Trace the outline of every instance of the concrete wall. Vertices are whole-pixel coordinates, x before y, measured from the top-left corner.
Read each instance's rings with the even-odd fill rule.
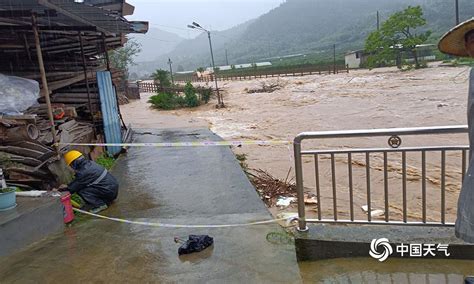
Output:
[[[349,68],[359,68],[361,63],[361,60],[360,58],[361,57],[357,58],[357,53],[355,52],[353,53],[347,54],[345,57],[345,64],[349,66]]]

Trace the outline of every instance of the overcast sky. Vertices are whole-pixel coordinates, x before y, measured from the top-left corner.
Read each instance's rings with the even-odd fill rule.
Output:
[[[126,18],[133,20],[144,20],[150,22],[150,26],[178,34],[183,37],[187,38],[196,36],[197,32],[187,29],[186,26],[194,21],[196,21],[204,27],[214,30],[224,30],[259,16],[280,5],[285,0],[128,0],[127,2],[135,6],[135,14]]]

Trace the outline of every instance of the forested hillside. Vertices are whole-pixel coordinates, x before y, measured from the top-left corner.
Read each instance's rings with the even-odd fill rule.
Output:
[[[326,54],[336,43],[338,55],[342,55],[349,50],[363,48],[366,36],[376,28],[376,12],[380,12],[381,21],[388,18],[391,13],[405,8],[410,5],[422,5],[428,24],[424,29],[430,29],[433,33],[429,41],[435,43],[442,34],[450,29],[455,23],[454,1],[440,0],[287,0],[285,3],[252,21],[226,31],[212,33],[215,54],[216,64],[221,65],[226,64],[225,48],[228,52],[228,57],[231,64],[254,62],[271,57],[297,53],[317,53]],[[175,63],[181,65],[187,70],[192,70],[200,66],[209,66],[210,60],[207,36],[203,34],[196,39],[183,41],[171,52],[159,58],[154,62],[147,63],[145,69],[152,70],[163,66],[168,57],[172,58]],[[474,16],[474,0],[459,0],[461,21]]]

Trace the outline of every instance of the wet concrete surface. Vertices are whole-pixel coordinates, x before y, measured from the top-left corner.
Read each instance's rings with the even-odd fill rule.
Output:
[[[297,283],[301,282],[294,245],[269,243],[266,238],[269,233],[284,232],[278,224],[272,224],[249,227],[197,229],[182,228],[176,229],[149,227],[119,223],[82,216],[83,220],[68,228],[62,233],[36,244],[25,250],[8,258],[0,259],[0,278],[2,283],[54,283],[58,282],[85,283],[163,283],[183,282],[212,283],[259,283],[266,282]],[[112,172],[119,180],[121,186],[118,200],[103,215],[142,221],[181,224],[217,224],[240,223],[271,219],[271,216],[246,178],[228,147],[158,148],[130,148],[128,153],[121,157]],[[133,142],[163,142],[213,140],[220,139],[207,130],[138,130]],[[203,252],[179,258],[177,252],[179,245],[173,242],[175,236],[185,238],[190,234],[208,234],[214,237],[215,244]]]
[[[448,261],[444,260],[412,259],[389,259],[382,263],[374,259],[366,258],[353,258],[351,259],[339,259],[309,262],[302,262],[299,264],[302,277],[304,283],[414,283],[418,284],[441,283],[448,283],[457,284],[464,283],[465,276],[474,275],[474,266],[472,261],[454,260]]]
[[[436,258],[470,260],[474,270],[474,244],[466,243],[455,237],[454,227],[436,227],[381,225],[341,225],[319,224],[308,224],[309,232],[297,233],[296,240],[297,259],[304,261],[337,258],[360,257],[368,257],[371,245],[371,240],[376,239],[387,238],[393,248],[393,254],[389,257],[401,257],[400,253],[395,250],[395,247],[401,244],[445,244],[449,245],[448,251],[450,255],[446,257],[444,253],[438,253],[433,256],[429,255],[426,259]]]
[[[64,227],[63,214],[63,207],[58,197],[45,196],[40,198],[22,197],[16,197],[17,206],[9,210],[0,212],[0,256],[6,256],[22,249],[52,234],[62,231]]]

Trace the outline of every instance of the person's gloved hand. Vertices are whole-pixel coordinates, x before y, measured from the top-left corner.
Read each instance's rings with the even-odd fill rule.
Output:
[[[66,186],[68,185],[62,184],[61,184],[58,189],[58,191],[66,191],[68,187]]]

